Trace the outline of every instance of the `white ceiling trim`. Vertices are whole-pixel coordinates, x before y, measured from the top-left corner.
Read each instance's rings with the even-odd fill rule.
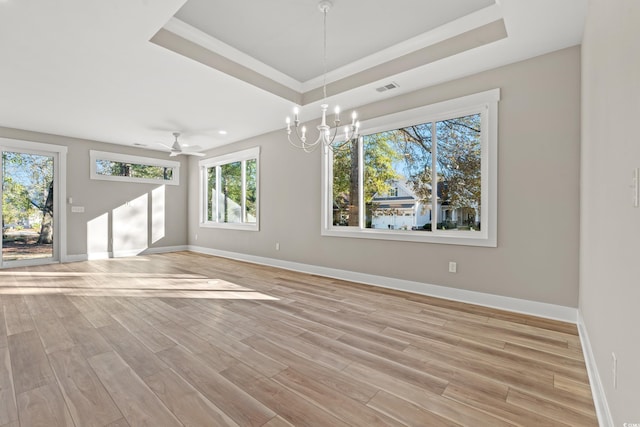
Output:
[[[503,14],[501,8],[498,4],[494,4],[429,31],[341,67],[327,72],[326,82],[331,83],[375,67],[389,61],[448,39],[503,18]],[[173,17],[162,28],[170,32],[256,72],[299,93],[304,93],[322,87],[325,78],[321,75],[307,81],[301,82],[278,70],[196,28],[177,18]]]
[[[185,39],[201,46],[230,60],[255,71],[297,92],[302,92],[302,83],[295,79],[285,74],[245,53],[198,29],[177,18],[173,17],[162,28]]]
[[[375,67],[403,56],[488,24],[504,18],[500,6],[495,4],[455,20],[407,40],[341,67],[327,72],[327,84]],[[302,83],[302,92],[305,93],[323,86],[323,76],[319,76]]]

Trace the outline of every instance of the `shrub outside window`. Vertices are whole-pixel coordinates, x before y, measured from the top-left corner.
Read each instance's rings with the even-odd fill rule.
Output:
[[[214,158],[201,160],[199,164],[201,173],[201,214],[200,225],[204,227],[216,227],[251,230],[258,230],[258,167],[259,147],[254,148]]]
[[[323,158],[323,235],[343,237],[368,238],[482,246],[496,246],[497,172],[497,103],[499,99],[499,88],[489,91],[431,105],[367,121],[362,126],[368,133],[333,150],[326,149]]]

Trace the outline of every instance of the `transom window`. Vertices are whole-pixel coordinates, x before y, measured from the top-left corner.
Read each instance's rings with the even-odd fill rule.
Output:
[[[101,180],[120,181],[144,183],[160,183],[172,185],[179,185],[179,162],[161,159],[90,150],[90,165],[91,179]]]
[[[200,225],[206,227],[217,227],[241,229],[258,230],[258,181],[259,147],[200,161],[201,199],[201,214]]]
[[[324,215],[323,234],[333,236],[415,241],[482,246],[496,246],[497,104],[499,97],[499,89],[489,91],[431,105],[365,122],[362,126],[368,133],[333,150],[325,150],[323,203]]]

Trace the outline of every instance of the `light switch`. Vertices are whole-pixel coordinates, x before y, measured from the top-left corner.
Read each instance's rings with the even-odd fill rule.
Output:
[[[85,208],[82,206],[72,206],[71,208],[71,212],[74,213],[83,213],[85,212]]]

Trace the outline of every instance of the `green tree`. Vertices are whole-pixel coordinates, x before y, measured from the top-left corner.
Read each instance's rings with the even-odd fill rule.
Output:
[[[98,174],[110,176],[116,176],[153,179],[164,180],[168,180],[172,178],[173,169],[169,167],[156,166],[107,160],[100,160],[96,160],[96,170]]]
[[[3,155],[3,214],[6,206],[14,206],[7,209],[18,209],[22,211],[22,220],[26,220],[38,210],[42,213],[40,234],[38,243],[53,243],[53,161],[52,157],[34,154],[11,152],[5,151]],[[8,200],[4,200],[4,192],[8,192]],[[30,206],[26,208],[27,200]]]
[[[5,177],[3,184],[3,202],[2,207],[3,225],[14,223],[22,223],[26,221],[35,209],[31,204],[27,188],[23,185],[16,182],[10,177]]]
[[[220,166],[221,170],[220,177],[220,191],[222,192],[223,200],[222,212],[223,216],[222,221],[226,223],[234,219],[229,217],[232,208],[239,208],[242,203],[242,172],[241,168],[242,162],[235,162],[226,164]],[[238,220],[240,217],[238,214]]]
[[[442,187],[438,192],[442,201],[454,208],[476,208],[480,207],[481,191],[481,151],[480,134],[481,117],[478,113],[473,115],[436,122],[437,149],[436,164],[438,179],[438,185]],[[431,200],[432,170],[432,122],[400,129],[394,132],[394,144],[403,155],[408,182],[412,185],[414,191],[424,203]]]
[[[358,174],[359,158],[357,139],[333,151],[333,184],[334,224],[339,224],[345,217],[348,226],[358,226],[359,212],[359,201]],[[393,166],[400,158],[398,154],[391,146],[386,133],[380,133],[363,137],[364,153],[364,203],[369,211],[376,208],[372,205],[372,200],[375,194],[383,193],[389,190],[391,181],[399,177]]]

